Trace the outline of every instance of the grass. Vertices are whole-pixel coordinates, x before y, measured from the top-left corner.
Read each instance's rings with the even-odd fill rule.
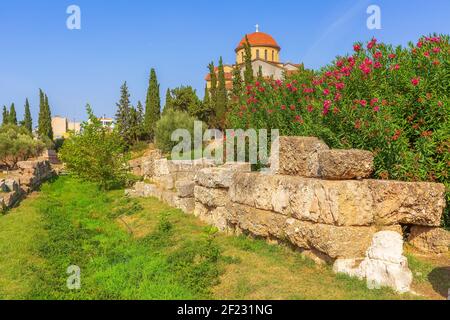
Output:
[[[329,266],[317,266],[312,261],[286,247],[269,245],[264,241],[218,234],[215,229],[205,225],[192,216],[171,208],[152,198],[135,200],[125,198],[122,191],[103,192],[98,190],[95,185],[81,182],[69,177],[62,177],[52,183],[44,185],[38,197],[34,196],[24,201],[21,206],[12,210],[8,215],[0,217],[0,298],[5,299],[412,299],[412,295],[398,295],[388,289],[368,290],[364,282],[334,274]],[[81,289],[76,291],[69,290],[66,285],[68,276],[67,267],[77,265],[81,270]]]

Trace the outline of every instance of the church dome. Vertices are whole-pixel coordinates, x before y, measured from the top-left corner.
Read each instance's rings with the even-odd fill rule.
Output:
[[[273,37],[263,32],[254,32],[254,33],[246,35],[250,44],[251,47],[259,46],[264,47],[271,47],[276,49],[279,50],[281,49]],[[238,45],[236,49],[236,52],[242,49],[243,48],[246,41],[245,35]]]

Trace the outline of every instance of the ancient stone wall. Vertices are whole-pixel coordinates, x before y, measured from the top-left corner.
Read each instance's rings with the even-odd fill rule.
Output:
[[[12,172],[4,179],[0,179],[0,202],[1,210],[4,211],[14,206],[29,193],[37,189],[42,183],[55,175],[55,173],[51,166],[49,161],[45,160],[36,160],[34,161],[27,161],[17,162],[18,170]]]
[[[447,232],[439,228],[445,205],[445,188],[443,184],[429,183],[413,183],[370,179],[373,169],[373,156],[370,152],[359,150],[333,150],[317,138],[303,137],[281,137],[277,163],[272,161],[273,167],[266,172],[252,172],[249,163],[230,163],[217,167],[211,160],[183,161],[172,161],[160,159],[154,161],[149,183],[140,183],[127,193],[137,196],[154,196],[186,212],[191,213],[222,231],[235,234],[245,233],[275,242],[284,242],[296,247],[315,260],[334,263],[336,272],[341,272],[367,279],[371,286],[389,285],[400,292],[408,291],[412,278],[403,253],[403,239],[402,228],[406,226],[411,229],[411,242],[421,249],[440,253],[448,250]]]

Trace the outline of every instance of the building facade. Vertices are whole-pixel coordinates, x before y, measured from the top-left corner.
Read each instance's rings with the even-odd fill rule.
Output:
[[[284,63],[280,61],[280,56],[281,48],[272,36],[266,33],[258,31],[258,26],[256,32],[244,36],[235,49],[236,57],[235,65],[224,65],[226,85],[228,90],[232,89],[232,73],[235,68],[239,68],[243,76],[245,69],[245,44],[248,38],[251,51],[252,68],[255,77],[257,75],[260,69],[261,70],[263,77],[267,79],[281,80],[286,73],[292,73],[297,71],[301,65],[288,62]],[[207,84],[207,88],[211,88],[211,77],[208,73],[205,78]],[[218,75],[218,69],[216,66],[215,71]]]

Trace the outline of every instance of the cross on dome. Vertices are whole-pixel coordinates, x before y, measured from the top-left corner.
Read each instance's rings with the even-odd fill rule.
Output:
[[[259,32],[259,24],[256,24],[255,28],[256,26],[256,32]]]

